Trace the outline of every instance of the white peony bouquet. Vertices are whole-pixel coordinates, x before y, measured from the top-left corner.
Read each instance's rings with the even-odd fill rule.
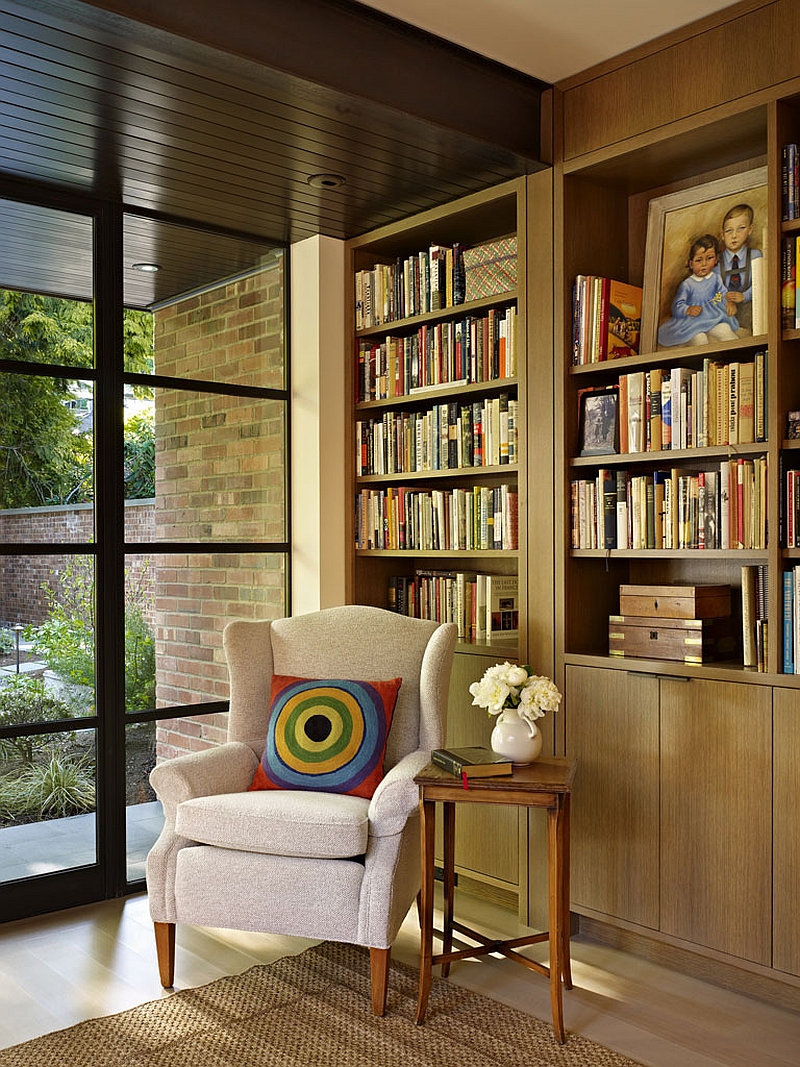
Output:
[[[535,675],[529,665],[522,666],[505,661],[487,669],[480,681],[472,683],[469,688],[473,705],[485,707],[490,715],[498,715],[507,709],[515,709],[520,717],[526,720],[533,734],[533,722],[549,711],[555,712],[561,700],[561,693],[548,677]]]

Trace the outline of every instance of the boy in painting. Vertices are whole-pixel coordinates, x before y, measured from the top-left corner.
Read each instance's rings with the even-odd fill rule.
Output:
[[[728,314],[736,316],[741,330],[752,333],[752,260],[762,257],[762,252],[750,246],[754,215],[752,207],[745,202],[732,207],[725,215],[722,224],[722,247],[718,271],[728,294]]]
[[[719,245],[714,235],[706,234],[692,242],[687,264],[690,275],[679,284],[672,306],[672,317],[661,324],[657,334],[658,343],[665,346],[707,344],[713,341],[723,342],[736,339],[739,326],[737,318],[730,314],[727,303],[727,292],[716,269],[719,261]]]

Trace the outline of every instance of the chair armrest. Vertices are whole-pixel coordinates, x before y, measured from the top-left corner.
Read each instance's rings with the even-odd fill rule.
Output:
[[[168,760],[154,767],[150,775],[150,781],[163,806],[166,825],[174,828],[176,808],[181,802],[196,797],[246,791],[249,786],[259,761],[252,748],[243,742],[228,742],[218,747]]]
[[[373,795],[368,812],[370,836],[387,836],[401,832],[409,817],[418,811],[419,803],[419,789],[413,779],[430,762],[430,750],[418,750],[405,756],[386,774]]]

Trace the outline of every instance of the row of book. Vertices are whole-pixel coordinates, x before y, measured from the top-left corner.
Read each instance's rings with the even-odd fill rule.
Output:
[[[575,366],[635,355],[639,353],[642,309],[642,288],[606,277],[577,275],[573,287],[573,308],[572,361]]]
[[[388,605],[391,610],[411,617],[456,623],[459,639],[475,642],[485,642],[499,636],[511,636],[519,631],[519,585],[517,576],[495,575],[468,571],[416,570],[413,576],[399,575],[389,578]]]
[[[767,663],[769,615],[767,569],[763,563],[756,565],[745,565],[741,567],[742,583],[741,590],[742,604],[743,666],[764,673],[767,669]]]
[[[495,397],[463,402],[451,401],[418,411],[387,411],[382,416],[358,420],[355,427],[356,476],[381,475],[513,464],[518,462],[518,402],[505,392]]]
[[[782,220],[789,221],[800,218],[800,147],[795,143],[788,143],[783,145],[782,152]]]
[[[484,316],[468,316],[459,320],[424,325],[408,336],[386,336],[382,342],[358,341],[356,353],[356,402],[402,397],[423,389],[441,385],[486,382],[512,377],[517,374],[516,307],[490,309]]]
[[[453,245],[430,244],[429,248],[404,258],[398,257],[393,263],[377,263],[372,268],[355,272],[355,325],[357,330],[374,328],[389,322],[461,304],[465,301],[466,278],[463,257],[463,246],[457,243]]]
[[[678,468],[639,474],[626,470],[600,469],[594,479],[576,479],[571,482],[570,512],[571,518],[571,545],[573,549],[656,549],[765,549],[767,545],[767,458],[724,460],[715,468],[693,472]]]
[[[800,295],[797,284],[798,243],[800,245],[800,236],[787,235],[782,238],[781,271],[781,325],[783,329],[795,329],[800,328]]]
[[[767,440],[767,353],[761,350],[749,362],[704,360],[702,371],[684,367],[657,368],[620,375],[617,386],[619,407],[619,450],[622,454],[763,442]]]
[[[420,490],[401,486],[377,490],[364,489],[355,497],[355,549],[405,550],[418,552],[514,550],[518,549],[518,492],[511,484],[493,487],[477,486],[447,490]]]

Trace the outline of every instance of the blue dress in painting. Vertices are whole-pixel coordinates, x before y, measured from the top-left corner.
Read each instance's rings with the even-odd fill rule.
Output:
[[[727,324],[734,333],[739,330],[738,318],[726,314],[726,290],[718,274],[713,272],[703,279],[693,274],[679,284],[672,306],[672,317],[660,325],[657,336],[658,343],[665,346],[688,345],[699,334],[707,333],[719,324]],[[701,306],[701,313],[697,316],[687,316],[686,309],[690,306]]]

